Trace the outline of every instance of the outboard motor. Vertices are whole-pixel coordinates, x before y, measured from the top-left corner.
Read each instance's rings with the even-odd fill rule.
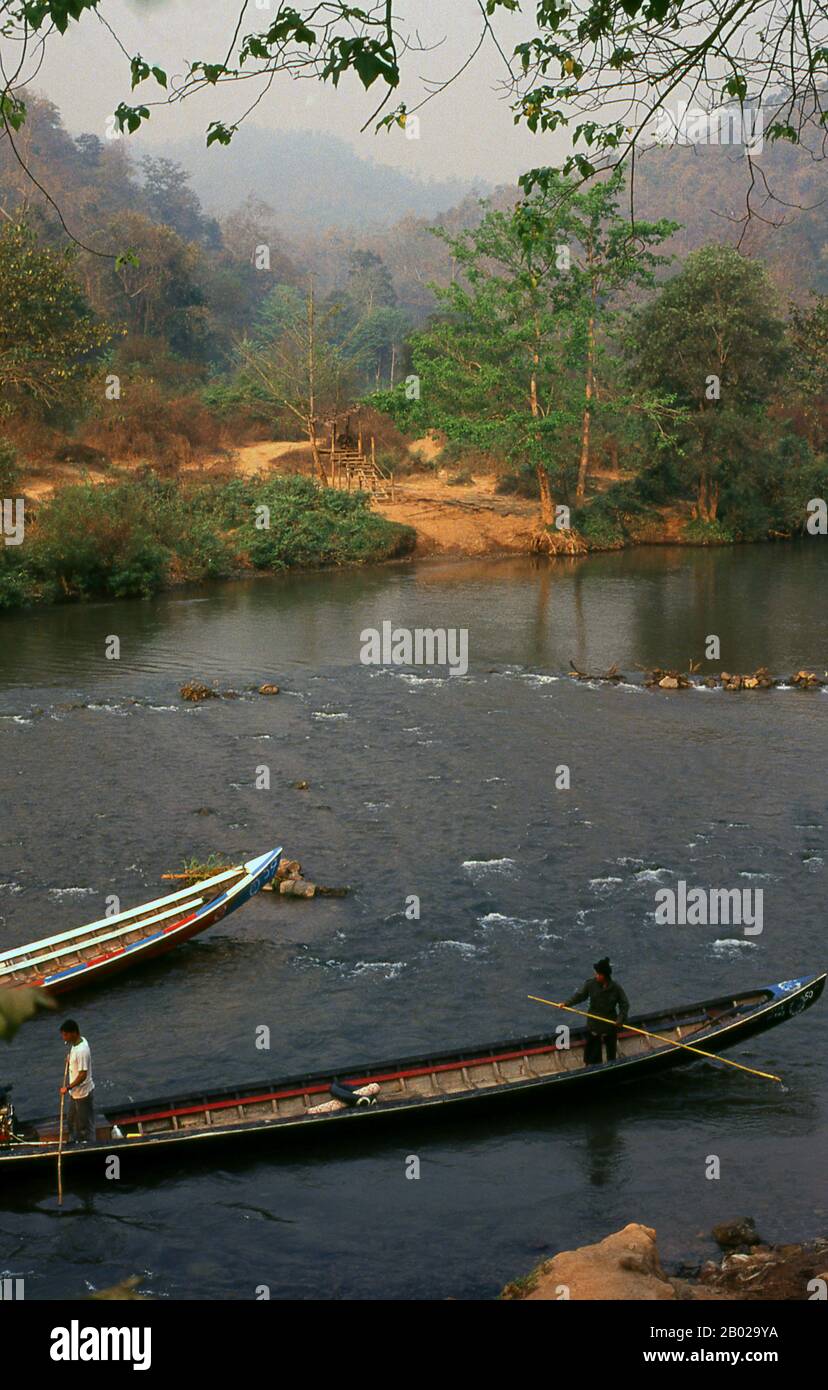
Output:
[[[0,1085],[0,1144],[10,1142],[14,1136],[15,1126],[15,1116],[14,1107],[10,1099],[11,1085]]]

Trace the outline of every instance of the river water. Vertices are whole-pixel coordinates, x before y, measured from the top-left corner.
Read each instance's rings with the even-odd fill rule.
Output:
[[[349,897],[295,903],[267,894],[170,957],[105,988],[62,1001],[92,1042],[98,1102],[265,1078],[540,1031],[555,1018],[526,995],[565,996],[607,951],[636,1011],[787,978],[824,967],[827,694],[779,690],[748,695],[644,690],[636,664],[683,665],[717,633],[722,657],[704,669],[824,669],[828,647],[828,551],[814,543],[715,550],[656,548],[570,561],[432,562],[230,584],[146,601],[56,608],[0,618],[0,942],[7,947],[102,916],[111,893],[127,908],[160,893],[159,875],[193,854],[247,858],[281,843],[318,883],[352,885]],[[826,1014],[825,1005],[739,1048],[738,1060],[781,1074],[785,1088],[707,1063],[596,1102],[397,1131],[339,1149],[263,1146],[191,1168],[185,1154],[144,1180],[79,1184],[68,1167],[62,1214],[51,1191],[5,1179],[0,1199],[0,1272],[25,1277],[27,1298],[74,1297],[140,1273],[146,1292],[166,1298],[251,1299],[263,1284],[273,1297],[487,1297],[554,1251],[593,1241],[633,1220],[655,1226],[665,1261],[703,1259],[714,1222],[750,1213],[767,1239],[799,1240],[825,1228]],[[361,630],[382,625],[469,629],[469,674],[365,667],[359,660]],[[654,891],[683,879],[692,886],[763,889],[763,928],[656,926]],[[63,1065],[56,1016],[41,1015],[0,1054],[21,1115],[50,1110]],[[177,689],[190,676],[235,688],[275,679],[283,694],[185,705]],[[631,679],[618,687],[576,684],[563,676],[570,658],[587,670],[618,663]],[[255,1048],[258,1026],[270,1027],[270,1052]],[[571,789],[556,789],[556,768],[570,767]],[[408,896],[420,897],[420,921],[405,917]],[[710,1154],[720,1157],[720,1179],[704,1176]],[[405,1178],[409,1156],[420,1157],[420,1179]],[[120,638],[120,659],[105,656],[110,637]],[[270,789],[255,786],[260,768],[270,769]]]

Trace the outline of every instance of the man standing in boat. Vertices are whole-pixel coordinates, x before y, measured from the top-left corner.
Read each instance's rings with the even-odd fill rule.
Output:
[[[80,1033],[78,1025],[74,1019],[66,1019],[60,1029],[64,1043],[69,1049],[67,1075],[68,1085],[61,1087],[61,1094],[67,1097],[69,1102],[68,1129],[70,1142],[83,1143],[93,1143],[95,1139],[94,1108],[93,1094],[94,1090],[91,1062],[91,1052],[88,1042]]]
[[[606,1061],[613,1061],[616,1057],[618,1032],[626,1020],[629,1012],[629,1004],[626,994],[619,984],[612,980],[612,967],[608,958],[603,958],[593,965],[594,976],[586,980],[582,987],[565,1002],[570,1007],[588,999],[588,1013],[599,1016],[589,1020],[584,1056],[584,1066],[602,1064],[602,1045],[606,1046]]]

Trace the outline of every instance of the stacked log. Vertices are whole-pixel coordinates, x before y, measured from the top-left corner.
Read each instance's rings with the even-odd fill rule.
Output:
[[[185,700],[193,702],[199,702],[209,699],[223,698],[228,699],[237,699],[242,698],[240,692],[232,689],[221,691],[200,681],[190,680],[180,687],[180,696]],[[266,696],[274,696],[280,694],[280,688],[276,683],[266,682],[258,686],[249,686],[244,689]]]
[[[826,685],[826,681],[816,676],[815,673],[804,670],[800,670],[790,677],[789,684],[801,689],[810,689],[822,687]]]
[[[574,662],[570,659],[569,664],[571,669],[569,675],[574,679],[585,681],[600,681],[614,683],[621,682],[625,680],[623,673],[619,672],[616,662],[604,673],[600,674],[592,674],[584,672],[575,666]]]
[[[649,687],[656,686],[662,689],[683,689],[692,688],[695,682],[685,673],[674,670],[667,670],[660,668],[655,668],[645,673],[644,684]]]
[[[751,674],[733,674],[723,671],[719,679],[722,688],[729,691],[768,689],[775,687],[778,683],[771,675],[766,667],[759,667]]]
[[[218,691],[202,682],[196,681],[190,681],[181,686],[180,691],[181,698],[188,701],[199,702],[209,699],[219,698]]]

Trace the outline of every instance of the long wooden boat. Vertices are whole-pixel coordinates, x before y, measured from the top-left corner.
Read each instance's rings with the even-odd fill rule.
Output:
[[[109,1106],[99,1117],[95,1144],[64,1149],[65,1162],[96,1161],[117,1152],[131,1175],[139,1162],[201,1141],[224,1142],[291,1134],[319,1134],[322,1128],[395,1118],[457,1113],[461,1103],[470,1106],[593,1094],[598,1088],[648,1076],[695,1060],[692,1052],[621,1030],[616,1061],[586,1068],[583,1063],[584,1030],[571,1032],[569,1049],[559,1050],[556,1036],[548,1033],[442,1054],[413,1057],[313,1073],[285,1079]],[[813,1005],[824,991],[825,973],[637,1017],[631,1023],[717,1053],[796,1015]],[[27,1124],[16,1120],[7,1089],[0,1097],[0,1164],[17,1165],[19,1169],[55,1160],[58,1122],[54,1116]],[[334,1108],[340,1095],[350,1102]]]
[[[44,988],[55,995],[94,983],[137,963],[158,957],[234,912],[274,878],[282,851],[279,847],[244,864],[238,865],[169,895],[116,915],[7,951],[0,955],[0,986]]]

